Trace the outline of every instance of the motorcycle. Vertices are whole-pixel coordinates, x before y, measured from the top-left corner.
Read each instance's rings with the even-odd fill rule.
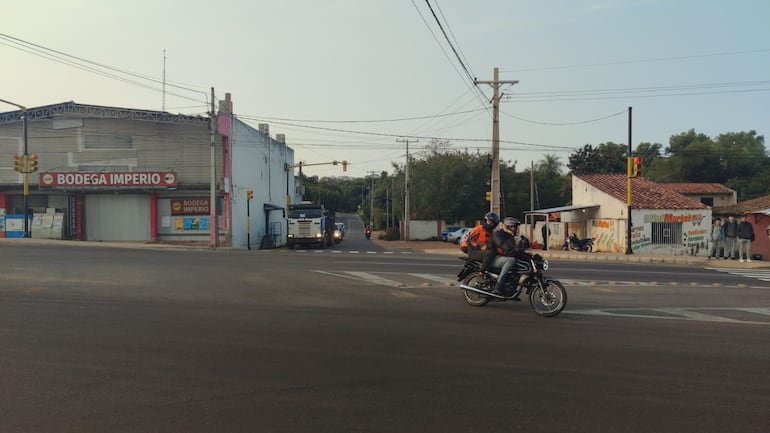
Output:
[[[499,277],[499,269],[485,272],[481,272],[481,263],[467,258],[459,257],[465,262],[463,268],[457,276],[466,303],[473,306],[485,306],[490,300],[501,301],[520,301],[520,294],[528,295],[530,304],[535,313],[543,317],[552,317],[557,315],[565,308],[567,301],[567,293],[561,282],[554,278],[543,275],[549,266],[548,261],[538,254],[523,253],[517,260],[505,281],[503,291],[505,295],[499,295],[493,292],[493,288]]]
[[[365,230],[365,235],[367,239],[370,239],[372,231],[371,228],[367,227]]]
[[[569,245],[570,249],[583,252],[591,252],[593,247],[593,239],[591,238],[579,239],[575,233],[574,233],[569,236]]]

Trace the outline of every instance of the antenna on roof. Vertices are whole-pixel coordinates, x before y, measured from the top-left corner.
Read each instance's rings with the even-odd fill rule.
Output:
[[[164,48],[163,53],[163,58],[162,89],[162,111],[165,111],[165,99],[166,77],[166,51]]]

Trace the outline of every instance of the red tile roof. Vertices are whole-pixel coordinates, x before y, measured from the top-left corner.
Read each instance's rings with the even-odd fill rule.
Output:
[[[743,201],[733,205],[714,207],[713,210],[714,215],[727,215],[732,214],[739,215],[762,210],[770,209],[770,194],[752,199]]]
[[[728,188],[721,184],[717,183],[658,183],[680,194],[720,194],[731,195],[735,192],[732,189]]]
[[[696,200],[676,192],[662,185],[642,177],[632,178],[632,207],[642,209],[709,209],[709,207]],[[627,197],[627,176],[623,174],[585,174],[576,176],[586,182],[605,193],[626,203]]]

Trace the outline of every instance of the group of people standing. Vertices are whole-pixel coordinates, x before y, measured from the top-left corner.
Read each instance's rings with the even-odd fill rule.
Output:
[[[730,215],[726,221],[722,222],[720,218],[716,218],[713,222],[710,235],[711,244],[708,255],[708,259],[715,258],[731,259],[751,262],[751,243],[755,237],[751,223],[746,220],[746,215],[740,216],[740,221],[736,221],[734,215]]]

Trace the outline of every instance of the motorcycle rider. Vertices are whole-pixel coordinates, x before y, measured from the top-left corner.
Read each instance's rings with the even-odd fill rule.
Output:
[[[372,229],[370,225],[368,223],[365,227],[365,234],[367,239],[369,239],[371,235],[372,231]]]
[[[468,254],[469,259],[481,262],[482,271],[486,269],[490,262],[489,257],[493,256],[492,232],[499,224],[499,216],[493,212],[489,212],[484,216],[484,220],[471,230],[461,245],[461,249]]]
[[[530,246],[529,240],[524,236],[519,234],[518,230],[521,223],[518,219],[511,217],[506,217],[503,221],[503,226],[501,230],[496,231],[493,235],[493,240],[494,250],[496,254],[492,262],[494,267],[500,269],[499,277],[493,289],[493,293],[502,296],[507,296],[503,288],[509,272],[514,266],[518,257]]]

